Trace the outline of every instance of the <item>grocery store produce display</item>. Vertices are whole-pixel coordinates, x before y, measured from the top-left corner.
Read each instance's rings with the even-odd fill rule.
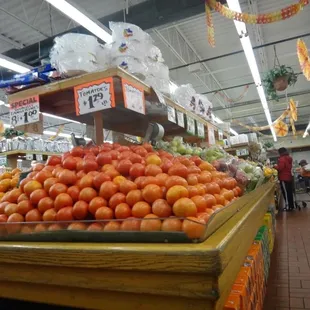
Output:
[[[242,194],[242,190],[238,185],[236,179],[223,172],[216,170],[211,164],[197,156],[174,156],[163,150],[154,150],[150,144],[127,146],[105,143],[103,145],[88,148],[76,147],[61,156],[51,156],[45,164],[36,164],[30,174],[21,181],[19,187],[8,192],[1,198],[0,209],[0,220],[3,224],[1,233],[5,234],[50,231],[67,229],[71,230],[106,231],[141,231],[145,232],[164,231],[172,232],[183,231],[190,239],[198,239],[203,237],[205,230],[206,224],[213,213],[223,208]]]

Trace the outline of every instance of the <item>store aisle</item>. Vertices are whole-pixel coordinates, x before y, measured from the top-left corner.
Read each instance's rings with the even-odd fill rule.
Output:
[[[308,203],[308,208],[288,213],[280,213],[277,217],[277,223],[276,242],[272,258],[270,274],[264,310],[285,310],[310,309],[310,203]],[[303,199],[310,200],[310,196],[304,195]]]

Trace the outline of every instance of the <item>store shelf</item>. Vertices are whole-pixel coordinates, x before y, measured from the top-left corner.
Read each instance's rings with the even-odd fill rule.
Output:
[[[0,262],[3,268],[0,277],[1,288],[0,297],[28,300],[82,308],[122,310],[127,309],[176,309],[222,309],[244,258],[259,228],[262,224],[264,215],[274,194],[274,184],[268,183],[235,201],[233,206],[239,206],[240,211],[230,218],[205,241],[199,244],[146,244],[56,243],[0,242]]]
[[[63,153],[46,152],[43,152],[31,150],[12,150],[14,151],[0,152],[0,156],[20,155],[25,154],[41,155],[45,156],[60,155]]]
[[[167,120],[167,108],[156,108],[155,104],[146,104],[146,115],[129,110],[124,107],[123,92],[122,94],[121,79],[123,78],[143,89],[147,102],[158,102],[158,99],[152,89],[141,81],[120,68],[115,68],[99,72],[90,73],[62,80],[52,83],[18,92],[8,96],[9,101],[17,101],[35,95],[39,95],[40,101],[40,111],[60,116],[64,116],[70,119],[79,121],[90,125],[94,125],[94,114],[86,114],[77,116],[75,112],[74,97],[73,88],[82,84],[91,82],[100,79],[112,77],[114,83],[116,107],[100,111],[100,116],[103,120],[103,128],[137,136],[144,136],[149,122],[157,122],[163,125],[166,135],[186,134],[186,121],[185,124],[185,129]],[[206,121],[195,114],[186,110],[174,102],[168,97],[164,96],[166,104],[191,117],[205,126],[205,131],[207,131],[207,126],[211,126],[218,130],[214,124]]]

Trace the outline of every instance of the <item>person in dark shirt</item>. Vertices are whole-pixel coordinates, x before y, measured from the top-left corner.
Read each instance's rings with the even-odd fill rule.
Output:
[[[290,157],[286,148],[280,148],[278,151],[279,154],[278,163],[275,167],[278,171],[278,178],[280,182],[281,190],[284,197],[286,206],[284,209],[285,211],[289,211],[294,209],[293,182],[292,167],[292,165],[293,161],[291,155]]]

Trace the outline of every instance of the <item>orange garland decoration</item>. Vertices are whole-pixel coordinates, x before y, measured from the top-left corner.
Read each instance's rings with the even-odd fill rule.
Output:
[[[215,0],[205,0],[206,13],[208,22],[207,25],[212,28],[208,31],[208,42],[215,42],[214,35],[214,28],[211,13],[211,9],[213,9],[226,18],[234,20],[243,22],[247,24],[267,24],[272,23],[290,18],[299,13],[303,8],[305,6],[309,4],[309,0],[299,0],[298,3],[288,6],[280,10],[271,13],[261,14],[254,14],[242,13],[234,11],[223,5]],[[213,47],[216,45],[209,44]]]
[[[302,39],[298,39],[297,44],[297,53],[300,65],[303,73],[307,80],[310,81],[310,63],[308,51],[307,47],[305,43]]]
[[[274,124],[273,125],[274,128],[277,136],[279,137],[283,137],[287,135],[288,133],[288,128],[287,124],[282,121],[279,121]]]
[[[249,87],[249,85],[246,85],[244,89],[240,95],[236,98],[232,99],[233,98],[230,98],[223,93],[219,91],[214,93],[214,96],[218,94],[219,95],[227,101],[227,103],[231,103],[230,104],[238,102],[243,99],[246,95],[248,91]]]

